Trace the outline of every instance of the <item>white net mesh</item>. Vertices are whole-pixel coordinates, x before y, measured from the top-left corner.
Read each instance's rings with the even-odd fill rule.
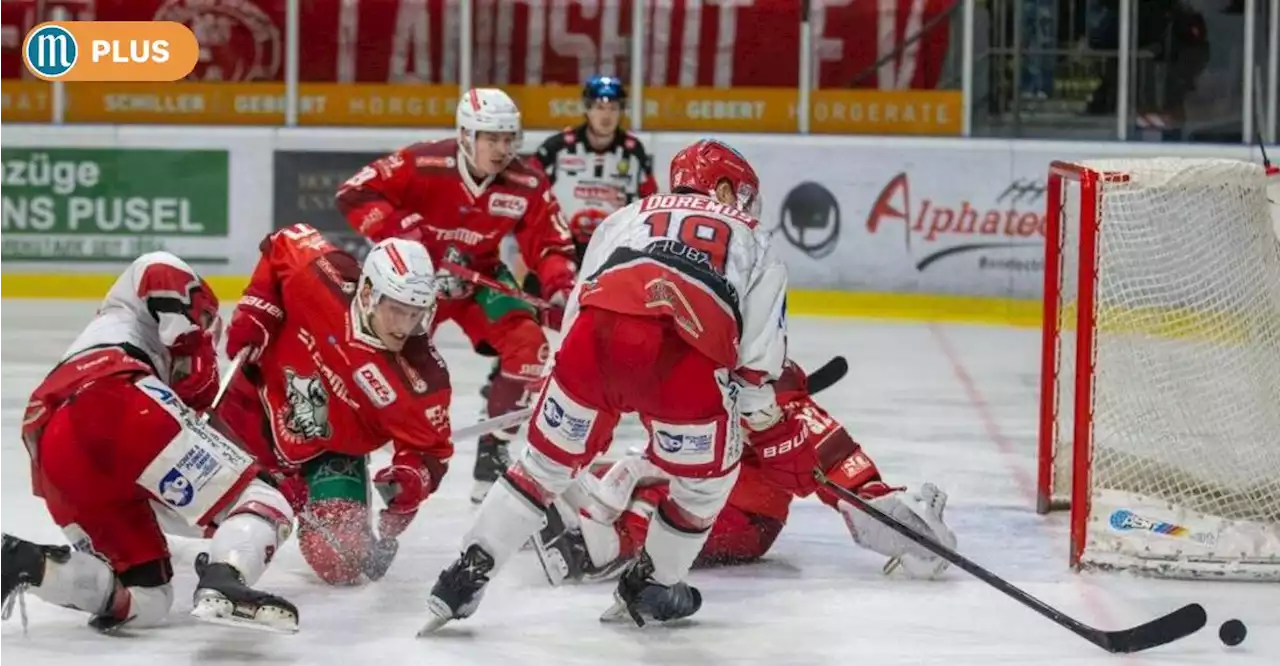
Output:
[[[1095,295],[1091,483],[1091,507],[1082,563],[1147,569],[1170,575],[1225,574],[1280,575],[1280,246],[1272,229],[1262,168],[1241,161],[1160,158],[1090,162],[1084,166],[1097,171],[1127,174],[1128,182],[1101,182]],[[1080,232],[1080,186],[1071,183],[1066,188],[1059,323],[1058,411],[1055,458],[1055,499],[1067,499],[1070,485]]]

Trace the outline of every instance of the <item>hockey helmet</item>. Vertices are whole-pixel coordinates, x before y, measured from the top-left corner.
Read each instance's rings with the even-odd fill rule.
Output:
[[[375,245],[364,260],[360,282],[360,293],[356,300],[364,317],[368,319],[382,298],[386,298],[398,303],[423,310],[422,320],[414,330],[414,335],[426,333],[436,308],[436,291],[435,268],[426,248],[419,242],[400,238],[389,238]],[[370,296],[366,302],[362,298],[365,285],[370,287]]]
[[[458,131],[466,137],[467,141],[462,142],[462,149],[465,157],[474,164],[477,132],[515,133],[515,149],[510,157],[514,158],[520,146],[523,137],[520,111],[510,96],[502,90],[495,88],[473,88],[464,94],[457,105],[455,117]]]
[[[622,80],[616,77],[599,75],[594,75],[584,84],[583,95],[584,107],[589,108],[595,101],[603,99],[610,101],[625,102],[627,95]]]
[[[670,167],[670,182],[673,190],[685,189],[709,195],[713,193],[721,181],[728,180],[734,192],[737,208],[757,218],[760,210],[759,178],[750,164],[739,152],[722,142],[712,139],[702,139],[682,149],[672,160]]]

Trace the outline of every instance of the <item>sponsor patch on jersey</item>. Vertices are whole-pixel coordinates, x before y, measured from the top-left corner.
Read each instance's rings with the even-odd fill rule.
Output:
[[[399,155],[393,153],[374,162],[375,168],[383,179],[390,179],[393,175],[396,169],[404,165],[404,159]]]
[[[586,168],[587,165],[585,159],[576,155],[562,155],[557,158],[557,168],[563,172],[571,175]]]
[[[624,193],[619,188],[611,186],[585,183],[579,183],[574,186],[573,194],[574,198],[583,201],[597,201],[602,203],[621,207],[625,201]]]
[[[571,454],[585,454],[587,440],[596,416],[596,411],[579,404],[563,392],[553,379],[548,381],[541,407],[538,412],[534,426],[545,437],[564,451]]]
[[[430,424],[437,430],[442,429],[448,424],[448,416],[447,409],[441,405],[434,405],[425,409],[424,414]]]
[[[488,214],[493,215],[515,218],[522,218],[528,208],[528,202],[525,198],[513,195],[499,193],[495,193],[490,195],[488,203]]]
[[[530,175],[513,173],[509,171],[505,172],[504,176],[509,182],[529,188],[536,188],[538,184],[538,179],[535,177]]]
[[[371,362],[357,368],[354,373],[355,380],[357,384],[377,407],[386,407],[394,403],[398,396],[396,392],[375,363]]]
[[[716,423],[704,424],[670,424],[653,421],[651,424],[655,456],[676,465],[706,465],[716,462],[715,445],[718,427]]]
[[[416,167],[431,168],[446,168],[451,169],[456,167],[457,163],[455,158],[451,156],[420,156],[414,159]]]

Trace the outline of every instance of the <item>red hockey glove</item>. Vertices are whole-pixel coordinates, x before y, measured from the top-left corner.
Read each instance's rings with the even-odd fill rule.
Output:
[[[759,459],[762,475],[773,485],[801,497],[807,496],[820,486],[813,475],[815,467],[827,470],[860,449],[845,429],[811,399],[807,397],[789,402],[783,406],[783,416],[775,425],[759,432],[747,431],[753,454]]]
[[[172,360],[170,384],[181,400],[188,406],[197,411],[203,411],[211,407],[218,390],[219,376],[214,338],[213,334],[197,329],[193,329],[177,338],[169,348]]]
[[[265,298],[250,294],[245,294],[237,306],[227,331],[227,355],[233,359],[244,349],[248,348],[250,352],[247,360],[256,362],[284,320],[284,311],[280,306]]]
[[[379,513],[379,536],[384,539],[395,539],[406,529],[416,515],[420,504],[433,492],[444,472],[443,464],[425,454],[410,450],[400,450],[394,455],[390,466],[379,471],[374,478],[374,484],[388,506]]]
[[[574,263],[558,255],[552,255],[543,261],[537,271],[543,299],[553,305],[542,313],[542,325],[553,330],[559,330],[563,321],[564,311],[576,280]]]

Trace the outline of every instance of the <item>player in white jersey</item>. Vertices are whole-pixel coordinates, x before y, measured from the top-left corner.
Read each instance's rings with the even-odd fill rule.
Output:
[[[757,224],[758,176],[742,156],[721,142],[702,140],[682,150],[671,162],[672,194],[651,196],[610,215],[595,233],[586,253],[581,281],[568,301],[562,343],[535,407],[527,448],[489,493],[464,541],[461,557],[440,575],[427,604],[431,614],[424,633],[474,613],[488,580],[540,526],[547,505],[570,486],[574,474],[607,449],[622,412],[636,412],[650,434],[649,460],[671,477],[669,496],[658,506],[639,558],[622,574],[608,618],[630,617],[642,625],[646,617],[660,621],[688,617],[701,606],[701,594],[684,580],[738,476],[743,445],[740,418],[752,429],[767,429],[782,418],[770,383],[780,377],[786,353],[785,268],[769,245],[769,235]]]
[[[194,615],[200,620],[287,632],[297,630],[297,609],[287,601],[251,588],[292,529],[293,511],[278,490],[257,478],[260,468],[239,445],[197,414],[213,405],[218,385],[216,348],[221,329],[216,295],[189,265],[170,253],[156,252],[138,257],[114,283],[93,319],[30,398],[23,423],[23,439],[32,460],[32,486],[72,545],[40,545],[6,534],[2,538],[5,617],[25,590],[50,603],[89,612],[91,626],[101,631],[161,623],[173,604],[172,567],[165,533],[191,537],[211,537],[209,552],[198,557]]]

